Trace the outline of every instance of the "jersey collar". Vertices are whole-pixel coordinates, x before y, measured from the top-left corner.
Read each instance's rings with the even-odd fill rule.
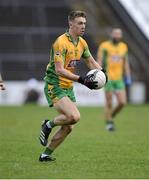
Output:
[[[73,39],[73,38],[69,33],[67,30],[65,34],[68,38],[70,42],[71,41],[75,46],[77,46],[80,39],[80,37],[78,37],[77,42]]]

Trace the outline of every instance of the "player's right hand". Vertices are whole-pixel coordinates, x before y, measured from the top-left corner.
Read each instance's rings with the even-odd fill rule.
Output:
[[[126,86],[130,86],[132,84],[132,80],[130,76],[127,77],[127,75],[124,79],[124,81],[126,85]]]
[[[5,86],[3,82],[0,82],[0,90],[5,90]]]
[[[83,84],[89,88],[90,89],[96,89],[98,87],[97,82],[98,81],[93,81],[93,76],[95,75],[91,74],[89,75],[84,77],[84,78],[80,76],[78,80],[79,83]]]

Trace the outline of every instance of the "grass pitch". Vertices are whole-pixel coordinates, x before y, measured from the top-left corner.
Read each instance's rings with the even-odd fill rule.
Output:
[[[39,155],[44,149],[39,143],[38,138],[41,122],[44,118],[52,118],[56,115],[56,111],[55,111],[46,107],[30,106],[15,107],[0,107],[0,178],[32,178],[36,179],[52,178],[50,179],[59,178],[80,178],[84,179],[91,178],[149,178],[149,105],[139,106],[128,106],[119,114],[115,120],[116,124],[116,132],[107,132],[105,129],[105,124],[103,120],[103,108],[79,108],[81,113],[81,120],[75,127],[70,135],[60,147],[56,150],[54,154],[57,158],[56,162],[48,163],[42,163],[38,162]]]

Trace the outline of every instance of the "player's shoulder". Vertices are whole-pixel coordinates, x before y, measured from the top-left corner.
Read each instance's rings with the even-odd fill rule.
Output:
[[[100,47],[106,48],[110,46],[111,43],[110,40],[105,40],[107,41],[104,41],[100,43]]]
[[[128,49],[128,46],[126,42],[122,41],[121,40],[120,44],[122,48]]]
[[[80,35],[79,39],[80,43],[82,43],[85,47],[87,44],[86,40],[82,37]]]
[[[59,36],[58,36],[54,43],[55,44],[56,43],[60,43],[60,44],[65,42],[66,38],[66,36],[67,35],[63,34]]]
[[[54,48],[62,46],[64,47],[66,43],[66,36],[67,35],[63,34],[59,36],[58,36],[54,43],[53,42],[53,46]]]
[[[127,43],[123,41],[121,41],[121,45],[126,46],[127,46]]]

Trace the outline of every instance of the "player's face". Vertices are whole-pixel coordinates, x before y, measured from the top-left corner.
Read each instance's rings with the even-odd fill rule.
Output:
[[[76,36],[83,36],[85,32],[86,23],[86,19],[83,17],[79,17],[75,18],[72,22],[71,20],[70,27],[71,29]]]
[[[115,42],[119,42],[122,38],[122,31],[119,29],[114,29],[112,32],[112,38]]]

